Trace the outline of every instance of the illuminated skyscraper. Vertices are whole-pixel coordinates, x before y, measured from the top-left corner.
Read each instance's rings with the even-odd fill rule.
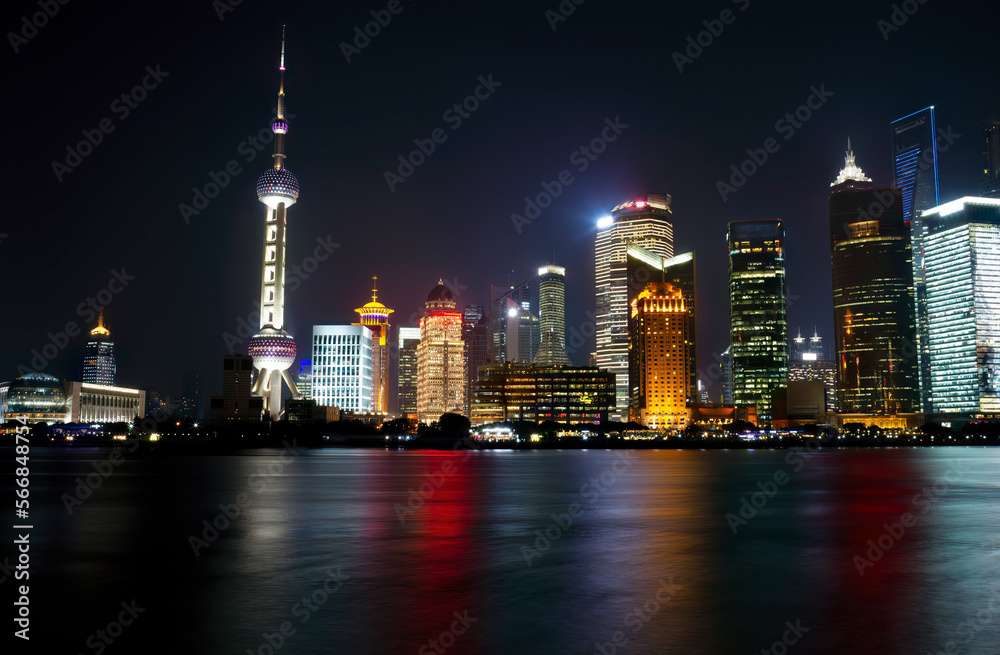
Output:
[[[928,231],[925,241],[929,350],[932,378],[929,400],[933,413],[960,414],[966,417],[1000,417],[1000,199],[965,197],[923,212],[922,218]]]
[[[362,325],[313,325],[312,344],[312,362],[311,395],[317,406],[336,407],[345,412],[358,413],[369,413],[373,411],[372,363],[374,334],[370,327]]]
[[[443,413],[463,413],[466,408],[466,395],[468,383],[465,361],[464,343],[462,339],[462,317],[451,292],[440,279],[437,285],[428,295],[420,328],[420,340],[417,350],[417,410],[419,421],[429,424],[438,420]]]
[[[251,393],[264,399],[264,412],[269,414],[276,421],[281,415],[281,381],[285,382],[294,397],[300,397],[287,369],[295,362],[296,345],[293,337],[283,329],[286,233],[286,209],[294,204],[299,196],[298,180],[284,165],[284,140],[289,128],[284,115],[285,98],[284,89],[284,35],[283,31],[279,70],[280,78],[276,118],[272,125],[274,136],[273,167],[259,177],[256,188],[259,200],[267,206],[262,268],[260,311],[260,329],[250,340],[248,350],[258,374]]]
[[[86,344],[82,364],[82,381],[86,383],[111,386],[115,386],[116,371],[115,346],[108,330],[103,324],[103,310],[99,315],[99,323],[91,332]]]
[[[536,276],[516,286],[511,286],[507,289],[496,287],[491,288],[492,297],[489,309],[489,327],[492,357],[495,362],[517,362],[530,363],[534,357],[539,345],[541,332],[537,312],[537,300],[534,292],[539,281]]]
[[[983,124],[984,131],[983,140],[983,176],[981,187],[983,196],[995,196],[1000,194],[1000,116],[996,119],[984,119]]]
[[[731,355],[733,402],[737,405],[754,405],[760,425],[769,425],[771,421],[771,400],[774,390],[786,385],[788,355],[784,255],[784,228],[781,219],[730,221],[728,234],[729,256],[729,280],[731,319]]]
[[[312,360],[301,359],[299,363],[299,372],[295,378],[296,386],[303,400],[307,400],[312,398]]]
[[[546,265],[538,269],[538,281],[539,313],[540,330],[543,335],[550,332],[554,332],[557,342],[561,348],[565,348],[565,279],[566,271],[564,267],[552,265]]]
[[[387,413],[389,392],[388,386],[390,366],[390,331],[389,316],[394,310],[386,308],[383,304],[377,302],[377,276],[373,277],[372,300],[361,308],[355,310],[359,315],[359,322],[355,325],[365,325],[372,331],[372,412],[377,413]]]
[[[843,170],[832,185],[829,199],[835,344],[838,385],[838,410],[843,413],[888,414],[920,412],[920,400],[916,351],[910,232],[903,218],[901,195],[897,189],[876,189],[855,163],[853,152],[849,147]]]
[[[466,395],[466,416],[470,416],[472,392],[473,385],[478,379],[479,368],[488,362],[490,351],[489,329],[484,314],[484,307],[478,303],[464,307],[463,314],[462,334],[465,351],[465,361],[467,373],[468,385]]]
[[[654,429],[683,429],[687,421],[687,404],[690,395],[688,341],[689,318],[682,291],[666,283],[649,282],[631,302],[629,362],[632,399],[630,419]]]
[[[837,412],[837,391],[836,378],[837,370],[836,363],[827,357],[823,346],[822,339],[814,328],[814,335],[808,338],[802,337],[800,329],[796,337],[792,339],[788,378],[789,383],[798,382],[819,381],[823,383],[826,402],[826,411]]]
[[[417,351],[420,339],[420,327],[398,327],[398,411],[403,417],[417,414]]]
[[[619,205],[612,210],[611,215],[600,219],[595,242],[596,324],[596,355],[598,367],[616,374],[616,409],[619,420],[627,420],[630,398],[628,374],[628,329],[629,307],[628,300],[627,249],[628,245],[636,245],[664,258],[674,257],[671,196],[649,193],[642,197]]]
[[[930,387],[930,366],[927,348],[926,301],[923,239],[927,232],[919,213],[924,210],[940,205],[937,136],[935,110],[932,106],[891,122],[891,133],[893,160],[893,188],[898,189],[901,196],[902,221],[909,227],[912,253],[911,259],[915,304],[915,342],[918,355],[918,379],[922,397],[921,406],[926,409],[923,399]]]

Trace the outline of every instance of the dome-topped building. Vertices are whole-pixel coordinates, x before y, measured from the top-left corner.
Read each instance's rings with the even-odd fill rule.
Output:
[[[452,308],[456,306],[452,292],[443,282],[443,278],[439,278],[438,284],[434,287],[428,295],[426,301],[429,303],[444,303]]]
[[[0,386],[0,421],[23,420],[28,425],[42,422],[49,424],[64,422],[68,419],[67,397],[64,386],[58,378],[45,373],[30,372],[9,383]]]
[[[420,323],[420,340],[417,350],[417,406],[419,421],[427,424],[438,420],[443,413],[464,413],[467,388],[465,352],[462,330],[462,314],[458,309],[452,293],[444,283],[442,278],[427,296],[423,318]]]

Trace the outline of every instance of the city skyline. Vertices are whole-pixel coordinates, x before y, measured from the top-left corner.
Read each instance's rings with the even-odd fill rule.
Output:
[[[552,32],[540,9],[500,21],[503,35],[525,29],[531,53],[543,58],[570,44],[572,55],[561,61],[577,73],[534,99],[539,109],[530,119],[513,110],[549,76],[493,55],[498,39],[487,40],[471,62],[443,60],[444,72],[409,83],[387,65],[422,39],[422,27],[441,18],[435,11],[410,7],[348,63],[338,47],[369,14],[348,8],[323,9],[312,25],[293,7],[289,30],[296,94],[289,110],[302,137],[292,142],[290,154],[312,195],[297,208],[288,243],[290,334],[308,334],[312,324],[349,324],[353,305],[321,302],[333,285],[357,288],[379,273],[381,300],[397,309],[395,325],[414,325],[424,291],[414,280],[444,276],[461,295],[459,304],[485,303],[488,284],[502,282],[512,265],[521,280],[549,260],[567,267],[567,342],[586,327],[593,307],[591,253],[595,222],[609,207],[654,188],[673,195],[676,226],[675,251],[699,251],[700,361],[712,363],[726,342],[722,238],[726,221],[780,215],[787,225],[792,324],[816,325],[830,333],[829,273],[802,274],[826,251],[825,188],[840,166],[844,140],[850,135],[876,184],[887,185],[892,176],[887,127],[892,120],[934,104],[938,126],[951,136],[940,146],[941,201],[977,193],[982,166],[982,119],[996,115],[997,94],[970,35],[956,52],[944,47],[935,53],[942,65],[964,62],[945,83],[902,70],[898,93],[880,93],[892,49],[909,49],[947,25],[982,30],[972,9],[925,7],[886,42],[876,26],[883,11],[861,5],[840,7],[814,44],[776,9],[752,6],[701,56],[679,73],[668,58],[632,44],[644,66],[580,49],[603,33],[611,8],[582,8]],[[101,303],[114,318],[119,376],[123,385],[179,390],[182,369],[203,370],[205,394],[221,388],[220,356],[247,350],[239,327],[258,311],[248,287],[259,274],[245,255],[260,247],[250,189],[270,146],[257,137],[268,104],[279,23],[256,7],[240,6],[220,21],[214,11],[179,13],[143,39],[123,29],[127,16],[103,25],[84,15],[81,33],[121,35],[120,53],[84,88],[55,65],[64,52],[75,52],[81,65],[108,61],[105,50],[54,22],[17,51],[14,82],[38,91],[41,112],[13,137],[15,150],[29,153],[14,177],[37,194],[29,211],[15,198],[14,213],[49,217],[55,228],[44,235],[27,223],[1,226],[0,254],[13,275],[37,252],[63,256],[71,247],[89,250],[72,279],[42,269],[13,291],[12,304],[27,306],[42,287],[53,289],[49,302],[11,328],[10,347],[0,354],[5,379],[11,379],[72,322],[89,331]],[[367,207],[392,218],[379,250],[422,269],[425,263],[407,261],[409,223],[426,225],[452,256],[445,266],[411,275],[362,258],[369,229],[360,228]],[[786,141],[778,132],[779,151],[723,201],[715,187],[770,135],[775,120],[806,102],[812,86],[834,95]],[[509,218],[554,183],[576,149],[607,136],[603,150],[582,173],[570,162],[573,181],[519,233]],[[763,25],[793,37],[785,49],[756,55],[745,66],[778,63],[783,80],[744,80],[732,58]],[[382,175],[441,124],[448,138],[391,192]],[[425,83],[406,118],[388,124],[378,106],[399,107],[365,80],[376,72],[390,75],[389,88]],[[678,8],[659,40],[672,52],[700,30],[706,8]],[[649,68],[678,104],[654,120],[655,98],[638,103],[629,88]],[[106,114],[114,129],[59,180],[53,169]],[[84,341],[76,336],[40,369],[63,379],[74,378]],[[743,103],[737,115],[698,94],[706,83],[739,95],[763,92],[767,100]],[[481,77],[500,86],[479,88],[479,107],[459,125],[439,121],[443,109],[476,93]],[[835,67],[790,61],[794,47],[848,58]],[[199,60],[178,51],[166,28],[183,20]],[[486,29],[482,15],[467,7],[447,16],[476,33]],[[105,227],[103,241],[92,240],[69,219],[82,214]],[[468,182],[460,161],[484,161],[483,149],[503,153]],[[141,90],[126,117],[108,104],[138,83]],[[872,45],[862,54],[845,54],[838,44],[847,33]],[[196,115],[178,109],[197,89],[210,89]],[[204,206],[193,197],[214,179],[225,186]],[[327,94],[351,91],[359,105],[339,109]],[[493,245],[484,264],[481,237],[469,231],[470,214]],[[580,366],[594,347],[591,336],[569,355]],[[579,89],[580,74],[603,69],[593,90]],[[119,195],[107,193],[113,178],[132,181]],[[569,115],[563,103],[578,90],[585,95]],[[176,340],[191,331],[190,314],[198,313],[196,339]],[[423,44],[438,61],[450,46]],[[33,142],[44,123],[51,147]],[[490,210],[474,209],[473,198],[490,197]],[[453,183],[473,190],[445,197]],[[183,218],[178,207],[184,203],[199,212]],[[75,113],[60,100],[73,91]],[[334,38],[319,38],[320,24]],[[535,162],[520,165],[529,151]]]

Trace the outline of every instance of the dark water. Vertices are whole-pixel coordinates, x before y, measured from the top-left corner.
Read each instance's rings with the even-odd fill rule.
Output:
[[[61,500],[109,451],[32,449],[31,650],[56,653],[445,653],[759,653],[957,653],[997,655],[1000,646],[1000,449],[827,450],[808,459],[790,459],[785,451],[692,451],[396,452],[365,450],[306,451],[282,462],[278,451],[256,451],[234,456],[150,458],[132,454],[70,515]],[[201,522],[220,516],[219,504],[242,503],[241,514],[214,538]],[[736,522],[743,497],[762,506],[743,524]],[[752,493],[775,479],[772,498]],[[189,536],[206,538],[196,557]],[[0,587],[12,599],[16,582],[8,579]],[[428,500],[407,499],[423,485]],[[136,619],[121,613],[134,599]],[[132,625],[110,626],[121,616]],[[13,557],[9,539],[1,554]]]

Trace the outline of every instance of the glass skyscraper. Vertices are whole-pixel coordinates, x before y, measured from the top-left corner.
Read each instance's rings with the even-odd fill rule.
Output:
[[[927,278],[927,309],[931,374],[930,403],[933,413],[972,415],[1000,415],[1000,259],[1000,199],[965,197],[922,212],[927,232],[925,243],[925,263]]]
[[[627,420],[630,399],[628,354],[629,348],[628,320],[630,311],[628,290],[627,249],[629,245],[636,245],[656,255],[666,258],[674,257],[671,196],[649,193],[639,199],[629,201],[615,207],[609,216],[599,219],[595,245],[596,321],[596,363],[599,368],[616,374],[616,404],[617,420]]]
[[[373,411],[372,377],[373,332],[369,327],[358,325],[313,325],[312,354],[312,378],[311,395],[317,406],[338,407],[342,412],[356,413],[369,413]]]
[[[891,136],[893,163],[893,188],[898,189],[901,196],[902,220],[909,226],[912,250],[912,263],[916,319],[916,345],[919,361],[918,371],[920,388],[922,396],[921,407],[926,410],[926,397],[930,384],[930,367],[927,349],[926,302],[923,240],[926,232],[919,212],[940,205],[935,109],[931,106],[891,122]]]
[[[845,413],[888,414],[920,412],[920,404],[910,237],[911,233],[903,216],[900,190],[876,188],[855,164],[853,153],[849,148],[844,168],[832,186],[829,198],[833,300],[839,412]]]
[[[99,325],[92,330],[86,343],[82,363],[82,381],[87,383],[110,386],[114,386],[116,377],[115,345],[109,331],[103,324],[103,311],[99,315]]]
[[[728,230],[730,307],[731,311],[731,361],[733,402],[737,405],[754,405],[760,425],[769,425],[772,417],[772,393],[787,384],[788,358],[784,247],[785,235],[781,219],[730,221]]]
[[[417,350],[420,340],[420,327],[399,327],[398,332],[398,405],[400,414],[407,416],[417,414]]]

